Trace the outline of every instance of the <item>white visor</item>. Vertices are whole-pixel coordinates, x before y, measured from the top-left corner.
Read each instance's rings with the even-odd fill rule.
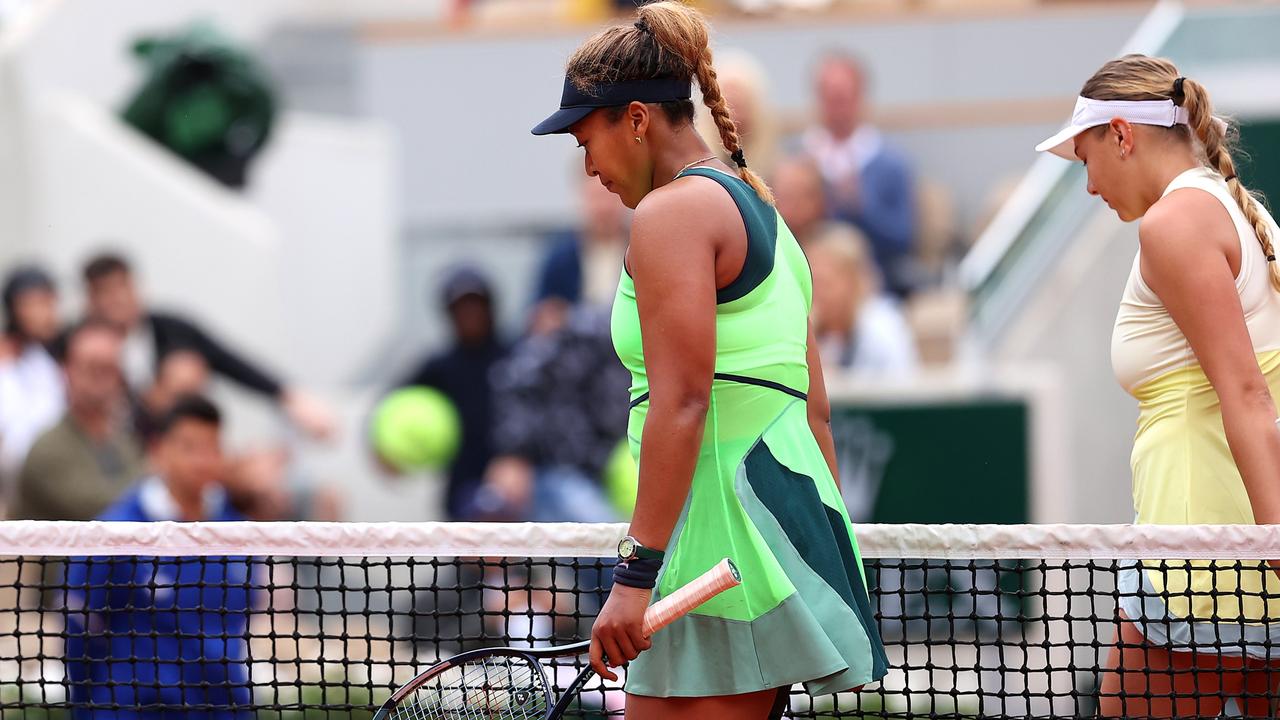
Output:
[[[1058,133],[1036,146],[1038,152],[1048,151],[1067,160],[1076,161],[1073,139],[1079,134],[1091,128],[1109,123],[1113,119],[1120,118],[1134,124],[1139,124],[1171,127],[1176,124],[1189,125],[1187,110],[1183,107],[1175,106],[1172,100],[1134,101],[1109,101],[1078,97],[1070,123]]]

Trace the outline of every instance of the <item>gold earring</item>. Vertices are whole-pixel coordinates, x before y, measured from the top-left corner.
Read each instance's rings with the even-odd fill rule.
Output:
[[[638,136],[637,135],[634,139],[637,144],[642,144],[642,139]]]

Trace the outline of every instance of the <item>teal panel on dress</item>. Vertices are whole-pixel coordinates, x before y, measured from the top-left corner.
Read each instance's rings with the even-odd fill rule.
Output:
[[[717,291],[717,304],[724,304],[744,297],[766,280],[774,268],[778,228],[778,214],[775,208],[764,202],[748,184],[740,178],[712,168],[695,168],[683,171],[682,176],[693,175],[710,178],[725,188],[737,205],[745,226],[748,242],[747,255],[741,273],[733,282]]]
[[[861,586],[861,574],[849,573],[849,567],[855,559],[847,535],[842,546],[837,539],[839,535],[825,516],[815,517],[816,512],[827,509],[812,478],[792,471],[777,460],[765,442],[759,442],[745,458],[746,477],[756,495],[781,526],[792,544],[806,563],[835,590],[852,610],[859,610],[853,583],[856,577],[859,592],[866,593]],[[842,555],[847,552],[848,562]]]
[[[850,539],[848,526],[844,517],[838,510],[824,505],[827,518],[843,559],[847,578],[858,578],[860,583],[863,576],[858,560],[858,556]],[[856,613],[868,637],[874,637],[879,633],[874,623],[874,614],[869,605],[869,599],[864,587],[852,587],[852,596],[856,605]],[[873,676],[880,677],[887,673],[888,664],[887,657],[881,645],[873,645]]]
[[[860,574],[852,575],[848,564],[857,562],[851,551],[852,542],[841,544],[833,536],[832,527],[812,479],[780,464],[764,440],[760,440],[741,464],[736,483],[737,493],[753,523],[767,542],[773,555],[796,588],[802,602],[820,622],[823,632],[822,637],[771,638],[768,647],[788,642],[811,646],[834,646],[845,659],[846,670],[831,676],[811,679],[805,682],[806,689],[813,695],[842,691],[883,677],[887,668],[887,660],[867,602],[857,602],[857,594],[866,595]],[[842,551],[850,553],[848,563],[841,557]]]

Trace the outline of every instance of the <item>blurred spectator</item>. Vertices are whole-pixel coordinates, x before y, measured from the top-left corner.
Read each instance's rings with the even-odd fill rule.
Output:
[[[448,0],[445,4],[445,21],[456,28],[464,26],[472,22],[501,24],[564,21],[579,23],[596,24],[613,16],[633,13],[637,5],[650,0]]]
[[[239,452],[228,460],[223,482],[231,505],[250,520],[261,521],[339,521],[343,519],[342,494],[333,486],[317,484],[316,479],[301,473],[290,448],[284,444],[252,448]]]
[[[743,145],[744,155],[750,167],[765,178],[773,173],[778,159],[779,130],[776,114],[769,100],[770,90],[764,68],[754,57],[743,51],[731,49],[716,52],[715,65],[720,88]],[[698,103],[697,129],[712,150],[730,167],[735,167],[722,143],[719,131],[704,104]]]
[[[631,377],[614,352],[610,334],[611,305],[578,304],[569,312],[562,328],[550,334],[528,336],[512,350],[511,356],[494,368],[495,454],[478,497],[491,520],[549,522],[604,522],[621,520],[620,513],[608,500],[602,484],[603,470],[612,452],[625,437],[628,417],[627,400]],[[528,628],[506,628],[530,637],[551,638],[555,632],[547,615],[555,604],[550,593],[517,593],[490,591],[484,594],[483,607],[497,617],[527,615],[530,608],[536,613]],[[598,608],[611,581],[609,571],[596,568],[591,560],[583,558],[573,572],[578,609]],[[498,589],[503,583],[501,577],[489,577],[485,583]]]
[[[11,517],[18,519],[61,520],[88,520],[94,518],[119,497],[120,493],[143,474],[143,458],[128,426],[124,388],[121,379],[121,357],[122,340],[116,328],[100,321],[89,320],[71,330],[66,339],[62,360],[67,392],[67,413],[59,423],[39,437],[31,448],[19,475]]]
[[[950,192],[943,184],[925,177],[918,178],[917,195],[918,224],[912,269],[916,275],[912,285],[919,289],[926,287],[934,288],[949,283],[954,270],[962,259],[967,246],[960,234],[956,217],[954,198]]]
[[[65,412],[65,393],[62,372],[48,350],[59,332],[56,289],[51,277],[38,267],[22,267],[11,272],[5,281],[3,289],[4,328],[0,340],[0,482],[7,484],[16,478],[29,449],[38,436],[58,422]]]
[[[476,269],[464,266],[455,269],[444,279],[441,303],[447,313],[453,334],[452,345],[446,350],[430,357],[400,383],[398,387],[424,385],[432,387],[444,393],[454,405],[461,421],[461,442],[454,460],[450,466],[445,508],[447,519],[459,521],[479,519],[482,515],[476,497],[492,455],[492,430],[494,422],[493,392],[490,377],[491,369],[507,355],[508,349],[497,334],[492,290],[488,279]]]
[[[807,248],[811,241],[836,221],[829,220],[822,176],[815,162],[810,158],[802,156],[784,160],[776,169],[771,179],[771,185],[775,195],[776,206],[784,221],[802,247]]]
[[[447,521],[493,520],[495,505],[491,495],[482,491],[484,474],[493,456],[493,428],[496,421],[491,370],[509,354],[509,349],[497,334],[494,295],[489,280],[475,267],[463,266],[452,269],[443,279],[440,305],[447,315],[453,336],[448,348],[425,359],[419,367],[401,381],[397,387],[430,386],[443,393],[454,405],[461,423],[460,447],[449,467],[444,509]],[[483,563],[463,562],[452,568],[437,568],[429,589],[413,593],[408,607],[397,607],[400,622],[409,623],[403,631],[412,637],[460,639],[484,635],[486,621],[481,612],[484,605],[482,585],[497,588],[507,584],[498,576],[481,581],[494,567],[485,568]],[[423,650],[444,653],[435,639]],[[453,653],[471,645],[446,645]],[[503,634],[500,628],[489,627],[492,636],[499,637]]]
[[[868,80],[865,70],[859,61],[848,55],[830,54],[821,61],[815,76],[821,126],[810,129],[803,137],[804,151],[815,160],[824,179],[831,214],[836,218],[854,224],[867,236],[889,291],[902,297],[911,290],[910,256],[917,233],[916,189],[912,171],[905,157],[888,143],[879,130],[869,123],[865,97]]]
[[[291,453],[284,446],[267,446],[242,451],[227,461],[223,484],[233,506],[250,519],[259,521],[304,520],[332,521],[339,519],[338,496],[331,488],[315,487],[294,475]],[[169,353],[160,361],[155,383],[136,400],[134,411],[135,428],[143,445],[149,447],[156,438],[157,429],[180,397],[205,394],[210,380],[210,371],[203,357],[193,350],[178,350]]]
[[[494,406],[497,410],[494,431],[496,457],[487,470],[483,497],[494,500],[493,516],[507,520],[594,522],[614,520],[617,515],[604,496],[600,476],[610,454],[627,433],[629,374],[616,357],[610,337],[610,306],[579,305],[569,315],[563,328],[554,334],[528,337],[515,347],[510,357],[494,368]]]
[[[210,379],[209,367],[202,356],[193,350],[174,350],[159,360],[154,382],[135,399],[134,422],[141,443],[145,448],[154,438],[155,431],[159,423],[172,407],[176,399],[185,395],[200,394],[207,390]]]
[[[192,557],[164,558],[74,558],[68,568],[66,667],[74,718],[109,715],[114,718],[198,717],[253,719],[246,627],[251,605],[252,560],[245,558]],[[139,482],[99,518],[111,521],[232,521],[244,518],[229,506],[218,480],[223,470],[219,410],[202,396],[179,398],[159,424],[148,456],[156,474]]]
[[[497,334],[493,292],[489,280],[475,267],[463,266],[452,269],[442,281],[441,307],[446,311],[453,336],[449,348],[424,360],[420,367],[403,379],[399,386],[430,386],[442,392],[455,405],[461,424],[461,444],[448,470],[448,483],[445,495],[445,518],[454,522],[495,519],[496,500],[482,489],[485,472],[492,458],[495,415],[492,369],[509,355],[509,349]],[[506,585],[498,576],[482,580],[494,568],[470,562],[438,570],[432,590],[414,593],[411,607],[397,609],[409,623],[407,630],[412,636],[458,638],[483,635],[486,630],[498,637],[504,632],[482,616],[483,598],[482,584],[495,588]],[[440,651],[433,640],[430,652]],[[452,651],[460,651],[464,645],[450,647]]]
[[[335,423],[328,409],[304,392],[284,386],[275,378],[230,350],[189,320],[173,315],[149,311],[144,307],[137,291],[131,269],[123,258],[108,253],[93,258],[85,267],[84,275],[89,303],[88,315],[116,326],[126,336],[123,361],[126,381],[136,394],[152,385],[161,361],[176,350],[188,350],[199,354],[213,371],[276,401],[293,422],[312,437],[329,440],[335,434]]]
[[[749,13],[764,13],[795,10],[806,11],[812,11],[824,9],[834,4],[837,0],[729,0],[731,5],[741,11]]]
[[[532,334],[553,333],[563,326],[572,306],[580,303],[611,306],[620,275],[629,235],[630,214],[618,197],[609,191],[595,178],[582,176],[579,195],[581,216],[579,228],[555,234],[551,238],[551,249],[542,264],[530,326]]]
[[[865,238],[853,227],[835,224],[811,241],[806,249],[813,275],[813,321],[823,366],[834,374],[836,368],[863,374],[906,374],[916,370],[918,362],[913,336],[896,300],[881,291],[878,275]]]

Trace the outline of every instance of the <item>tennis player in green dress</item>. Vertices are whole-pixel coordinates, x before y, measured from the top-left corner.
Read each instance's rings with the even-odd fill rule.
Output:
[[[829,409],[809,319],[812,280],[804,254],[774,208],[768,187],[750,170],[717,83],[703,16],[677,1],[641,6],[636,22],[607,29],[585,42],[568,62],[561,108],[534,129],[534,134],[571,133],[585,151],[585,170],[635,210],[630,242],[613,310],[612,329],[616,351],[633,376],[629,438],[640,469],[638,497],[629,535],[621,544],[613,589],[592,630],[592,661],[603,676],[614,676],[608,668],[629,660],[627,717],[633,720],[779,717],[791,685],[801,682],[814,695],[849,690],[881,678],[887,661],[870,608],[861,558],[836,482]],[[744,581],[649,639],[640,630],[648,604],[699,576],[726,556],[735,561]],[[692,82],[696,81],[736,167],[721,164],[693,128]]]

